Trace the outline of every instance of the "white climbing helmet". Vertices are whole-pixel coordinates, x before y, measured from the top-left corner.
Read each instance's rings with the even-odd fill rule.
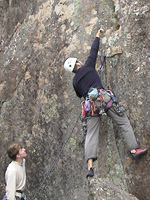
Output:
[[[68,70],[66,71],[72,72],[75,66],[75,64],[77,60],[77,58],[69,58],[65,61],[64,66],[65,70]]]

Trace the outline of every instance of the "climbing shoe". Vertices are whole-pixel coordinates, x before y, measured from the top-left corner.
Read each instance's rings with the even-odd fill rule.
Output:
[[[92,177],[94,176],[94,172],[93,168],[90,168],[90,170],[88,170],[88,172],[86,176],[86,178],[91,177]]]
[[[135,159],[141,156],[142,155],[146,154],[148,151],[147,149],[136,149],[136,152],[135,153],[131,153],[131,154],[133,158],[134,159]]]

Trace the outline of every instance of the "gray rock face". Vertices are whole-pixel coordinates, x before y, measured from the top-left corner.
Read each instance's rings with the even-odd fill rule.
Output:
[[[112,200],[117,200],[115,199],[123,200],[127,199],[134,200],[138,200],[137,198],[129,194],[115,185],[110,183],[103,179],[99,178],[94,178],[89,181],[89,200],[105,200],[103,199]]]
[[[36,193],[36,199],[59,200],[73,200],[78,199],[82,200],[109,199],[131,199],[150,200],[150,177],[149,154],[136,161],[132,160],[124,142],[121,133],[107,116],[102,117],[98,160],[95,164],[95,178],[88,182],[85,178],[86,172],[86,164],[84,160],[84,134],[81,130],[80,121],[75,124],[80,112],[80,100],[75,95],[72,85],[72,75],[64,71],[63,64],[65,59],[70,56],[75,56],[84,62],[89,54],[90,47],[97,31],[100,26],[104,26],[105,32],[101,39],[101,43],[97,65],[100,65],[100,57],[101,49],[105,50],[107,58],[105,67],[101,75],[105,87],[109,86],[115,93],[118,98],[125,106],[139,144],[143,147],[149,147],[150,141],[149,133],[150,123],[149,115],[150,111],[149,105],[150,101],[150,25],[150,4],[149,0],[138,1],[114,0],[89,1],[43,0],[34,1],[18,0],[6,1],[2,0],[0,4],[0,77],[0,138],[1,142],[0,153],[1,170],[0,175],[0,199],[3,195],[4,173],[7,165],[10,161],[7,157],[6,152],[8,145],[14,142],[21,142],[26,147],[28,155],[27,160],[27,197],[31,200]],[[38,188],[55,162],[56,164],[52,171],[46,178],[41,189]],[[64,149],[63,146],[73,129],[73,133]],[[108,193],[101,190],[103,186],[108,189]],[[59,160],[57,157],[63,147]],[[117,190],[117,186],[122,189]]]

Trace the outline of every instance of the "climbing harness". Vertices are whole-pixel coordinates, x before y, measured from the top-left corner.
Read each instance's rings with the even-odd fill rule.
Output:
[[[26,200],[26,197],[20,197],[16,196],[15,199],[18,200]],[[4,195],[2,200],[7,200],[6,194]]]
[[[80,117],[81,113],[80,113],[77,119],[73,128],[68,137],[64,143],[57,156],[56,157],[56,158],[53,162],[51,166],[47,172],[47,174],[46,172],[42,182],[41,183],[34,195],[32,199],[31,197],[31,200],[35,200],[35,199],[37,195],[41,189],[47,178],[53,170],[54,170],[57,163],[65,147],[69,141],[75,128]]]
[[[118,103],[117,99],[114,94],[111,90],[107,90],[95,88],[91,88],[89,91],[87,96],[85,100],[81,102],[82,113],[81,116],[81,120],[83,120],[88,116],[95,116],[100,115],[106,113],[107,113],[108,110],[112,105],[113,104],[115,108],[116,113],[120,116],[122,116],[125,111],[124,107]]]
[[[92,87],[89,91],[87,96],[85,100],[81,102],[82,113],[81,116],[81,120],[85,119],[85,117],[90,116],[97,116],[106,113],[108,110],[112,105],[112,103],[117,102],[116,98],[112,92],[112,91],[109,90],[107,91],[103,89],[93,88]]]

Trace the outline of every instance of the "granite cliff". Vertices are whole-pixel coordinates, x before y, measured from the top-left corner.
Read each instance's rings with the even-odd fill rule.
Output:
[[[0,199],[3,195],[4,173],[10,160],[7,158],[6,151],[9,144],[15,141],[23,143],[27,150],[27,199],[32,199],[47,172],[56,158],[73,128],[80,113],[80,100],[76,97],[72,87],[72,79],[73,75],[65,72],[63,66],[64,60],[70,56],[75,56],[84,62],[89,53],[90,47],[98,29],[102,25],[106,32],[102,37],[97,65],[99,65],[101,51],[106,50],[106,65],[101,75],[105,87],[109,86],[114,91],[118,98],[125,106],[139,144],[143,147],[149,147],[150,141],[150,135],[149,131],[150,125],[150,110],[149,106],[150,100],[150,1],[148,0],[139,1],[119,0],[101,0],[97,1],[59,0],[0,0],[0,7],[0,128],[0,161],[1,165],[0,178]],[[124,142],[121,133],[108,117],[103,115],[101,125],[102,129],[100,135],[99,158],[95,165],[95,177],[87,181],[85,177],[86,171],[86,165],[84,161],[84,134],[81,130],[80,120],[77,124],[54,169],[46,179],[42,187],[36,196],[37,200],[45,199],[50,200],[100,200],[104,199],[125,200],[150,200],[150,161],[149,154],[136,161],[132,160]]]

